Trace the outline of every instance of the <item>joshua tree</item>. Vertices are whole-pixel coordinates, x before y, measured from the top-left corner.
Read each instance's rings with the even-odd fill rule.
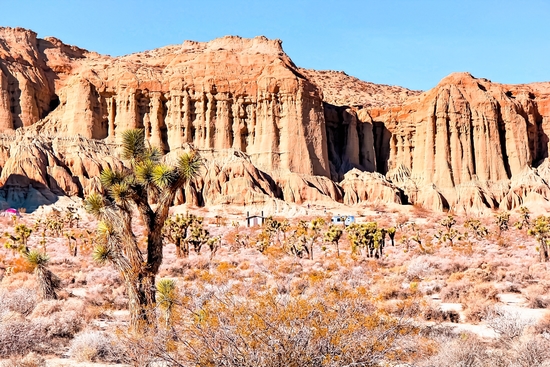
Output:
[[[122,135],[122,158],[127,161],[129,167],[120,171],[109,169],[102,171],[100,179],[106,195],[92,194],[86,200],[86,209],[100,220],[98,230],[102,243],[94,249],[94,258],[99,261],[112,263],[121,273],[127,289],[131,319],[130,325],[136,331],[142,323],[154,323],[153,312],[155,301],[155,279],[163,259],[163,228],[177,191],[198,176],[202,164],[199,156],[194,152],[182,154],[173,168],[160,162],[160,150],[146,146],[144,129],[127,130]],[[138,241],[132,229],[132,209],[137,209],[145,227],[146,257],[142,254],[138,246]],[[151,206],[153,199],[157,204],[154,210]]]
[[[527,207],[522,206],[521,208],[520,206],[520,220],[513,225],[520,230],[524,227],[529,228],[531,227],[530,216],[531,213]]]
[[[325,233],[324,240],[329,243],[335,245],[337,252],[337,257],[339,257],[339,241],[343,233],[343,230],[338,226],[334,225],[330,225],[327,232]]]
[[[352,224],[345,229],[348,233],[352,247],[352,253],[354,253],[357,248],[365,248],[368,257],[382,258],[383,254],[383,250],[385,246],[385,242],[386,230],[382,228],[379,228],[376,222],[368,222],[370,223],[358,224]]]
[[[440,231],[434,236],[440,241],[449,241],[450,245],[453,246],[453,242],[455,238],[461,239],[462,235],[454,227],[456,221],[452,215],[448,215],[447,218],[443,219],[439,224],[445,227],[445,231]]]
[[[189,230],[190,231],[189,235],[185,241],[193,246],[193,250],[194,250],[196,254],[199,254],[201,250],[203,245],[208,244],[210,237],[209,231],[203,227],[203,218],[198,218],[193,221]]]
[[[392,246],[395,246],[395,241],[396,229],[395,227],[391,227],[387,229],[387,233],[390,238]]]
[[[14,249],[23,253],[29,251],[28,244],[28,239],[33,231],[33,230],[28,227],[24,224],[16,224],[14,228],[14,233],[13,235],[7,232],[5,233],[5,237],[11,241],[11,243],[6,245],[7,249],[8,248]]]
[[[528,234],[535,237],[539,243],[540,262],[548,262],[550,254],[549,252],[550,232],[550,217],[540,216],[536,218],[536,219],[532,227],[528,230]]]
[[[189,251],[188,242],[186,241],[187,233],[188,229],[197,218],[193,215],[186,214],[186,215],[178,214],[167,219],[164,226],[164,233],[165,237],[175,244],[176,248],[176,255],[178,258],[185,257],[189,257]]]
[[[56,289],[59,288],[59,280],[47,267],[49,260],[48,255],[42,252],[33,249],[33,250],[23,252],[22,255],[34,269],[34,272],[38,280],[39,290],[42,299],[57,299]]]
[[[465,221],[464,226],[466,229],[470,229],[473,233],[478,239],[484,238],[488,235],[488,231],[487,229],[479,220],[470,218]]]
[[[67,243],[69,251],[70,252],[72,256],[76,257],[78,253],[78,248],[77,239],[75,235],[72,231],[69,231],[64,233],[64,235],[67,239]]]
[[[16,252],[25,259],[34,270],[35,275],[36,275],[39,287],[39,291],[42,299],[57,299],[56,289],[59,287],[59,280],[47,267],[49,261],[49,257],[45,252],[41,252],[35,249],[29,249],[26,244],[26,237],[23,241],[22,237],[17,237],[11,236],[12,242],[11,244],[6,244],[6,247]],[[24,232],[30,234],[31,230],[27,228]]]
[[[502,212],[495,214],[495,224],[497,225],[498,231],[498,237],[500,238],[501,235],[503,231],[507,231],[509,227],[509,223],[510,215],[508,212]]]
[[[305,252],[310,260],[313,260],[313,253],[314,245],[318,240],[321,236],[322,227],[324,226],[325,222],[323,218],[315,218],[309,223],[304,221],[300,221],[294,233],[295,239],[290,249],[296,255],[301,256]]]
[[[166,328],[169,329],[172,322],[173,311],[177,301],[178,296],[176,288],[176,284],[174,280],[170,279],[160,279],[156,286],[157,293],[156,297],[158,306],[163,312],[163,316]]]
[[[278,244],[281,245],[281,233],[283,236],[283,240],[286,240],[286,232],[289,228],[288,220],[279,221],[270,216],[265,221],[263,225],[263,230],[269,237],[270,242],[274,237],[276,237]]]

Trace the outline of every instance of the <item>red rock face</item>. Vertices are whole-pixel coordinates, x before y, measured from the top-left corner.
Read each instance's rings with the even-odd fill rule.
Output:
[[[491,82],[485,79],[477,79],[466,73],[455,73],[445,78],[433,89],[409,100],[401,106],[369,110],[364,122],[375,125],[375,149],[377,156],[377,169],[398,183],[394,176],[399,169],[409,173],[405,181],[412,180],[407,185],[421,189],[430,185],[448,201],[451,208],[488,207],[505,207],[521,205],[521,199],[512,205],[502,201],[508,189],[501,190],[503,186],[514,186],[516,181],[523,180],[523,190],[530,191],[525,186],[531,183],[538,187],[531,168],[541,165],[548,156],[548,133],[550,118],[548,108],[550,83],[539,83],[532,85],[505,85]],[[532,179],[527,180],[520,178],[526,175]]]
[[[206,43],[190,42],[117,58],[103,56],[68,46],[55,39],[38,40],[33,32],[20,29],[2,28],[0,33],[5,51],[0,56],[4,71],[0,99],[0,125],[3,131],[10,131],[22,126],[31,126],[40,120],[37,131],[61,136],[82,136],[87,138],[115,140],[121,131],[131,128],[145,128],[149,142],[169,152],[189,142],[197,149],[236,149],[247,153],[258,167],[269,170],[282,169],[307,174],[328,175],[329,163],[325,145],[323,107],[318,88],[302,75],[283,51],[280,41],[257,37],[253,39],[226,37]]]
[[[431,91],[421,92],[364,82],[340,72],[306,70],[296,67],[283,50],[280,41],[257,38],[225,37],[204,43],[192,42],[114,58],[67,45],[54,38],[38,39],[33,31],[0,27],[0,130],[4,135],[0,142],[1,181],[13,195],[24,199],[27,185],[56,194],[81,195],[100,188],[95,176],[105,167],[122,165],[113,152],[121,132],[130,128],[144,128],[149,142],[173,154],[192,145],[208,159],[209,172],[199,183],[180,194],[178,201],[189,200],[198,204],[245,204],[279,199],[291,202],[334,200],[353,204],[364,201],[411,202],[435,209],[478,210],[500,207],[510,209],[534,200],[547,200],[549,193],[548,132],[550,120],[550,82],[525,85],[501,85],[463,73],[450,75]]]

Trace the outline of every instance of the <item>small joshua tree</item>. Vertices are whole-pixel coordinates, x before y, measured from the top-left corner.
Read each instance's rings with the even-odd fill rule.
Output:
[[[57,299],[57,295],[56,291],[59,287],[59,280],[48,268],[49,259],[48,255],[35,249],[21,253],[23,256],[34,269],[34,272],[37,278],[39,287],[39,292],[43,300],[44,299]]]
[[[343,229],[338,226],[331,224],[326,232],[324,237],[324,241],[331,244],[335,246],[337,252],[337,256],[338,258],[340,254],[339,249],[339,241],[343,233]]]
[[[548,262],[550,254],[549,253],[550,231],[550,217],[542,216],[536,217],[536,219],[531,228],[528,230],[528,234],[535,237],[539,243],[538,251],[540,255],[540,262]]]
[[[70,252],[72,256],[76,257],[78,253],[78,248],[77,239],[74,234],[73,231],[69,231],[64,233],[64,235],[67,239],[67,243],[69,251]]]
[[[346,230],[349,236],[352,248],[352,253],[355,253],[359,249],[365,249],[368,257],[382,258],[385,245],[386,229],[380,228],[376,222],[368,222],[370,223],[358,224],[354,223],[347,227]]]
[[[441,220],[439,224],[446,228],[444,231],[439,231],[435,236],[438,240],[444,242],[448,241],[452,247],[453,245],[454,238],[461,239],[462,235],[454,228],[456,221],[452,215],[448,215],[445,219]]]
[[[465,228],[470,230],[473,232],[474,236],[478,238],[479,239],[484,238],[488,235],[488,231],[487,229],[479,220],[470,218],[465,221],[464,226]]]
[[[392,246],[395,246],[395,241],[396,229],[395,227],[391,227],[387,229],[387,233],[390,238]]]
[[[507,212],[501,212],[495,214],[495,223],[498,229],[498,237],[500,238],[503,231],[507,231],[509,228],[509,224],[510,214]]]
[[[186,240],[186,242],[192,245],[195,253],[199,254],[203,245],[207,244],[209,239],[210,239],[210,235],[208,231],[203,226],[202,222],[202,218],[198,218],[197,220],[193,222],[189,230],[190,231],[189,235]]]
[[[281,245],[281,234],[283,237],[283,241],[286,241],[286,233],[290,226],[288,220],[283,220],[281,221],[277,220],[270,216],[265,221],[263,225],[263,231],[265,231],[270,240],[276,239],[279,245]]]
[[[520,210],[520,220],[513,225],[520,230],[524,228],[524,227],[528,229],[531,227],[530,216],[531,213],[527,207],[522,206],[519,210]]]
[[[14,235],[7,232],[5,233],[5,237],[12,242],[5,245],[8,248],[14,249],[23,253],[29,251],[28,244],[28,239],[33,231],[32,229],[21,223],[22,224],[16,224],[14,228]]]
[[[42,299],[57,299],[56,289],[59,289],[59,279],[48,269],[49,257],[45,252],[41,252],[35,249],[29,249],[26,244],[26,240],[21,237],[16,237],[12,236],[12,240],[13,242],[6,244],[6,247],[18,253],[32,268],[37,278],[39,291],[40,295]],[[31,233],[25,230],[23,233]]]
[[[310,260],[313,260],[313,252],[315,243],[321,238],[322,229],[326,221],[322,218],[315,218],[309,223],[304,221],[300,221],[295,231],[294,235],[295,239],[291,248],[292,252],[299,256],[305,252]]]
[[[189,257],[189,249],[188,244],[186,240],[188,228],[190,227],[197,218],[193,215],[186,214],[186,215],[178,214],[167,219],[164,226],[164,236],[176,245],[176,255],[178,258],[185,257]]]
[[[156,288],[157,290],[156,298],[157,300],[157,305],[163,313],[163,316],[166,328],[169,329],[172,323],[174,309],[178,299],[178,294],[175,281],[171,279],[162,279],[157,282]]]

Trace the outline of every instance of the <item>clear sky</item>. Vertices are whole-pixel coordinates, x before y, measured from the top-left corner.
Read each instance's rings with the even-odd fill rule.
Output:
[[[39,37],[54,36],[67,43],[105,54],[120,55],[182,42],[186,40],[206,41],[226,35],[249,37],[260,35],[283,40],[283,47],[296,64],[305,68],[340,70],[367,81],[425,90],[435,86],[441,78],[454,71],[468,71],[477,76],[504,83],[524,83],[536,81],[550,81],[550,0],[332,0],[271,0],[267,1],[241,0],[214,1],[210,0],[160,0],[154,1],[126,0],[0,0],[0,25],[30,28],[38,33]]]

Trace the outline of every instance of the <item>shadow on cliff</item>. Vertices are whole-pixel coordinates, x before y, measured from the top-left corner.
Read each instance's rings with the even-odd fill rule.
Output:
[[[0,72],[4,74],[7,78],[8,82],[8,90],[10,97],[10,111],[12,120],[13,130],[24,126],[20,116],[21,112],[21,108],[20,101],[21,93],[20,84],[18,80],[6,67],[1,61],[0,63]]]
[[[388,162],[390,155],[390,141],[393,135],[387,128],[383,122],[379,122],[375,121],[373,124],[373,130],[374,146],[376,158],[376,171],[384,176],[388,170]]]
[[[48,187],[41,183],[19,174],[11,174],[7,179],[3,186],[0,187],[0,209],[3,210],[10,208],[25,208],[27,213],[32,213],[41,206],[53,204],[58,201],[60,196],[63,195],[53,193]]]

